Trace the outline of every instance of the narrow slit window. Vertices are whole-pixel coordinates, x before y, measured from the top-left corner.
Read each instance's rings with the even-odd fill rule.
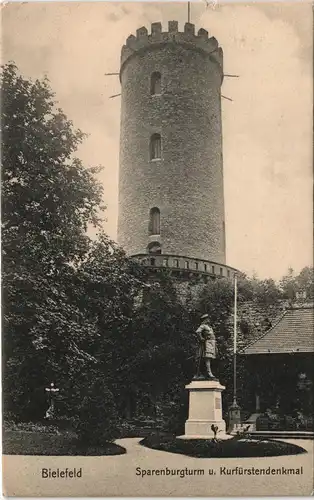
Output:
[[[151,87],[150,89],[151,95],[157,95],[161,94],[161,76],[160,72],[154,72],[151,76]]]
[[[149,234],[152,235],[159,235],[160,233],[160,212],[159,208],[155,207],[150,210],[149,230]]]
[[[161,159],[161,138],[160,134],[156,133],[151,136],[150,145],[150,156],[151,160]]]
[[[204,271],[207,272],[207,265],[208,264],[204,263]]]

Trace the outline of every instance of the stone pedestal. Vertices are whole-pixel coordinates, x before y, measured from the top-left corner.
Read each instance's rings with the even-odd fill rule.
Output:
[[[226,426],[225,422],[222,418],[222,401],[221,394],[225,387],[220,384],[218,380],[204,380],[200,381],[193,381],[185,387],[189,392],[189,414],[188,419],[185,424],[185,437],[204,438],[213,438],[214,434],[211,428],[212,424],[218,426],[219,432],[217,437],[224,437],[226,430]]]

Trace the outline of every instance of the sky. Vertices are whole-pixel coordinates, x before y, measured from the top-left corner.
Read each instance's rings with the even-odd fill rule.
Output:
[[[312,213],[313,163],[313,22],[312,7],[309,2],[231,4],[225,3],[210,4],[200,1],[191,3],[191,22],[208,30],[210,35],[217,38],[224,51],[224,73],[237,74],[240,78],[225,78],[221,93],[233,100],[222,100],[223,130],[224,182],[226,221],[227,263],[251,275],[279,279],[291,267],[297,272],[313,261]],[[6,4],[2,9],[2,62],[13,60],[24,77],[33,79],[48,76],[60,106],[76,126],[89,135],[77,153],[86,166],[103,165],[104,169],[98,176],[104,187],[104,200],[107,206],[104,230],[116,240],[118,201],[119,136],[120,120],[120,96],[110,100],[109,96],[120,93],[119,77],[104,74],[119,71],[120,51],[125,39],[139,27],[145,26],[149,29],[151,22],[161,21],[166,31],[168,20],[178,20],[180,31],[187,20],[187,3],[171,2],[161,3],[139,2],[23,2]]]

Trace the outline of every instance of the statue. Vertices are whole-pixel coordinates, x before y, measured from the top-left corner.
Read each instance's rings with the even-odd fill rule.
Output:
[[[217,352],[215,335],[213,330],[211,326],[208,314],[204,314],[201,318],[201,324],[196,331],[197,336],[199,341],[199,345],[197,351],[197,371],[194,377],[195,380],[200,379],[216,379],[212,372],[211,367],[211,360],[216,358]]]

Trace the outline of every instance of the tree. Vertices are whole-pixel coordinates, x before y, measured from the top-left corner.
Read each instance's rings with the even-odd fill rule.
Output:
[[[297,289],[297,285],[294,276],[294,270],[290,267],[287,275],[283,276],[279,283],[279,286],[283,296],[283,298],[290,301],[292,304],[295,298]]]
[[[278,303],[282,297],[282,295],[278,287],[273,279],[266,279],[262,280],[255,280],[255,286],[253,290],[253,299],[256,303],[258,305],[262,307],[274,307],[278,305]]]
[[[165,424],[172,419],[172,426],[176,426],[181,419],[182,400],[185,384],[190,381],[194,374],[196,338],[193,334],[196,326],[193,322],[193,318],[180,301],[170,275],[159,275],[157,282],[150,282],[150,287],[145,289],[142,303],[134,311],[130,328],[119,338],[124,355],[124,361],[121,376],[124,383],[120,385],[122,408],[126,408],[126,417],[132,416],[132,403],[137,402],[136,416],[150,416],[155,419],[160,417]]]
[[[93,322],[86,322],[76,304],[71,301],[67,292],[70,284],[76,279],[76,270],[86,257],[91,243],[86,233],[89,223],[99,227],[102,207],[102,187],[94,177],[99,168],[86,168],[73,155],[84,136],[81,131],[73,129],[72,124],[57,106],[47,79],[33,82],[22,78],[14,64],[10,63],[2,68],[1,78],[2,112],[2,199],[3,317],[5,364],[4,397],[7,402],[6,409],[19,413],[35,411],[31,402],[33,393],[51,377],[55,375],[53,358],[57,359],[55,346],[59,346],[59,355],[67,356],[69,345],[73,354],[79,349],[75,343],[96,330]],[[41,344],[48,339],[49,335],[53,349],[40,349]],[[15,381],[18,374],[20,382]]]
[[[92,377],[91,381],[83,386],[81,391],[80,398],[77,403],[77,410],[75,416],[74,425],[77,431],[80,442],[83,446],[103,445],[106,442],[116,439],[119,435],[119,419],[116,407],[114,396],[107,386],[99,371],[92,371]]]
[[[77,407],[77,403],[81,398],[82,389],[93,383],[95,371],[118,400],[122,388],[126,385],[124,370],[125,361],[129,355],[133,341],[131,334],[132,315],[135,305],[145,285],[143,269],[134,262],[126,257],[125,253],[102,232],[97,240],[91,243],[89,252],[85,260],[77,270],[74,282],[68,284],[67,295],[85,320],[88,329],[81,331],[80,337],[71,335],[67,338],[68,343],[76,339],[76,356],[72,357],[71,350],[67,363],[68,374],[63,371],[64,392],[66,393],[67,412],[70,416],[72,410]],[[80,362],[77,361],[80,353]]]
[[[303,296],[304,300],[309,300],[313,299],[314,295],[314,268],[307,266],[302,269],[298,275],[295,274],[292,268],[289,269],[287,274],[280,280],[279,285],[283,298],[287,300],[292,304],[298,297],[297,295]]]
[[[296,278],[297,287],[299,292],[305,292],[306,298],[307,299],[313,299],[314,295],[314,268],[312,267],[308,266],[304,267]]]
[[[220,280],[211,281],[204,287],[199,296],[196,308],[200,315],[205,313],[209,314],[210,320],[214,330],[216,337],[218,349],[218,359],[214,368],[214,372],[226,387],[224,402],[225,408],[232,402],[233,372],[233,344],[234,296],[234,283],[227,279],[218,279]],[[238,351],[245,345],[252,341],[252,335],[255,329],[254,325],[251,324],[250,315],[244,312],[246,304],[250,310],[260,311],[260,315],[263,316],[264,310],[268,311],[271,305],[275,307],[278,302],[280,293],[272,279],[260,281],[256,278],[250,279],[243,275],[238,277],[237,286],[238,297],[237,338],[237,345]],[[243,357],[238,356],[237,365],[237,376],[239,385],[242,386],[239,392],[239,400],[245,396],[245,389],[247,385],[245,379],[245,366]]]
[[[100,225],[99,211],[101,207],[103,187],[95,180],[94,174],[99,171],[99,167],[89,169],[84,167],[79,159],[72,156],[85,136],[80,130],[74,130],[71,122],[56,105],[48,80],[32,82],[24,79],[12,63],[3,67],[1,78],[2,106],[1,110],[3,128],[2,143],[2,231],[4,259],[15,268],[20,265],[26,265],[32,272],[39,268],[50,275],[60,271],[60,264],[75,262],[85,254],[89,239],[86,235],[87,224]]]

